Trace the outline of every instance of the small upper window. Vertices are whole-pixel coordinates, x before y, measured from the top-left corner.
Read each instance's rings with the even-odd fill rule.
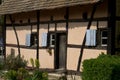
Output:
[[[50,47],[54,47],[55,43],[55,34],[51,33],[50,36]]]
[[[108,35],[107,30],[103,30],[102,32],[101,30],[101,46],[107,46]]]

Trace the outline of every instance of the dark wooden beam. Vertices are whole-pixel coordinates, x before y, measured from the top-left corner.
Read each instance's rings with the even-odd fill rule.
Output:
[[[37,14],[37,50],[36,59],[39,59],[39,29],[40,25],[39,27],[40,23],[40,11],[38,9]]]
[[[55,23],[55,40],[54,53],[54,69],[57,69],[58,67],[59,66],[55,64],[60,64],[56,62],[59,62],[57,61],[58,59],[57,60],[58,55],[57,57],[58,53],[57,55],[57,46],[56,48],[57,42],[57,23]]]
[[[86,34],[85,34],[82,44],[81,49],[80,47],[81,51],[80,49],[80,55],[78,60],[77,71],[79,71],[81,66],[81,64],[83,53],[85,46],[86,38]],[[94,4],[91,15],[90,19],[88,23],[87,29],[90,29],[92,22],[94,18],[94,15],[97,9],[99,3],[95,3],[97,4]]]
[[[15,27],[14,22],[11,15],[9,15],[9,18],[11,22],[14,32],[16,37],[18,49],[18,53],[19,57],[21,56],[20,47],[18,35]]]
[[[2,26],[2,35],[3,39],[4,51],[3,50],[4,54],[4,58],[6,59],[6,16],[8,15],[4,15],[4,24]]]
[[[40,24],[47,24],[50,23],[48,24],[53,23],[65,23],[67,21],[65,20],[56,20],[52,21],[41,21]],[[28,23],[15,23],[14,25],[17,27],[22,26],[35,25],[38,23],[36,22],[32,22]],[[68,22],[74,22],[72,23],[76,22],[74,23],[79,22],[88,22],[90,19],[85,20],[81,19],[69,19]],[[93,21],[108,21],[108,17],[102,17],[100,18],[94,18]],[[9,24],[6,24],[7,28],[9,25],[9,27],[13,25]],[[120,17],[118,17],[116,18],[120,20]]]
[[[106,50],[108,48],[106,46],[102,46],[90,47],[86,46],[83,48],[88,49],[101,50]],[[78,49],[82,47],[82,45],[70,44],[68,44],[67,47],[70,48],[74,48]],[[20,45],[20,48],[29,49],[34,49],[35,51],[36,47],[26,47],[26,45]],[[15,44],[6,44],[7,47],[13,47],[17,48],[17,45]],[[44,47],[40,46],[39,49],[49,49],[47,48],[51,49],[54,49],[54,47]],[[120,51],[120,49],[118,48],[115,49]],[[65,33],[65,32],[64,31],[64,33]]]
[[[116,21],[116,0],[108,0],[108,44],[107,53],[113,55],[115,54],[115,35]]]
[[[65,52],[66,60],[65,61],[66,65],[65,70],[67,67],[67,49],[68,45],[67,47],[68,43],[68,33],[69,21],[69,7],[67,7],[66,10],[66,17],[65,15],[66,21],[66,54]]]

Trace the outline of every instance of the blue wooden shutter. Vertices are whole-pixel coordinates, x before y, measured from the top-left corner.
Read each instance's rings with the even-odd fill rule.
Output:
[[[31,34],[26,34],[26,40],[25,44],[26,46],[30,46],[31,44]]]
[[[87,30],[86,35],[86,46],[96,46],[96,30]]]
[[[47,33],[42,33],[42,47],[46,47],[47,45]]]
[[[96,46],[96,30],[91,30],[91,46]]]
[[[89,30],[87,30],[86,33],[86,46],[90,46],[91,42],[90,35],[91,31]]]

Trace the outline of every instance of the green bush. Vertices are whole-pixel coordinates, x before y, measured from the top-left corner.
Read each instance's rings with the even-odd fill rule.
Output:
[[[19,68],[16,72],[16,70],[9,70],[8,72],[4,74],[4,79],[7,80],[48,80],[48,73],[47,72],[43,72],[39,70],[35,70],[32,72],[31,73],[27,70],[23,68]]]
[[[34,67],[34,62],[33,58],[30,58],[30,62],[32,66],[33,69]]]
[[[48,73],[40,71],[41,70],[36,70],[33,72],[33,76],[32,74],[31,77],[30,76],[29,80],[48,80]]]
[[[23,59],[25,58],[18,56],[20,55],[14,56],[16,55],[12,53],[6,57],[5,64],[5,68],[8,70],[18,70],[20,68],[25,68],[27,64],[27,61]]]
[[[40,63],[38,59],[35,59],[35,65],[38,70],[40,66]]]
[[[120,57],[118,56],[116,56],[106,55],[103,54],[101,55],[96,59],[92,59],[86,60],[83,62],[83,68],[82,79],[85,80],[120,80]]]
[[[39,69],[40,65],[40,63],[38,59],[33,60],[33,58],[30,58],[30,60],[33,70],[34,68]]]
[[[10,70],[4,75],[4,79],[7,80],[17,80],[17,72],[14,70]]]
[[[29,77],[30,75],[29,76],[29,71],[23,68],[19,68],[17,72],[17,80],[23,80]]]

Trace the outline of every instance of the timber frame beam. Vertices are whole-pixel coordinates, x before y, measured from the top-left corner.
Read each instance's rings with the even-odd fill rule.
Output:
[[[116,0],[108,0],[108,35],[109,33],[108,38],[108,42],[107,53],[113,55],[115,54],[115,34],[116,20]]]
[[[40,25],[39,27],[40,19],[39,20],[40,16],[40,11],[38,9],[37,14],[37,50],[35,51],[37,51],[36,55],[36,59],[39,59],[39,29]]]
[[[21,56],[20,47],[18,35],[15,27],[14,22],[11,15],[9,15],[9,18],[11,22],[13,29],[16,37],[18,49],[19,58]]]
[[[79,71],[80,70],[82,58],[84,50],[86,39],[86,34],[85,34],[82,44],[80,52],[80,55],[78,60],[77,71]],[[94,15],[96,11],[98,6],[100,5],[101,1],[93,5],[93,7],[90,19],[88,23],[87,29],[90,29],[94,16]]]

